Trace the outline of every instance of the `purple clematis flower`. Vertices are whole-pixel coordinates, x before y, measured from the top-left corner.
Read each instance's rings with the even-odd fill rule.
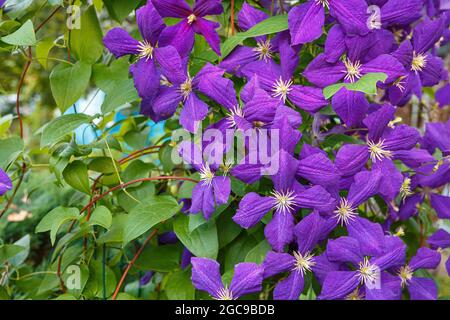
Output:
[[[141,98],[146,99],[154,97],[160,84],[160,73],[171,75],[181,69],[181,59],[175,48],[170,46],[158,47],[158,39],[165,26],[161,17],[150,2],[136,12],[137,21],[143,40],[139,41],[133,38],[123,28],[112,28],[103,39],[104,44],[113,55],[117,58],[127,55],[134,55],[138,57],[138,61],[129,69],[133,75],[135,86]]]
[[[438,103],[440,108],[443,108],[450,105],[450,84],[446,84],[446,85],[436,91],[435,98]]]
[[[248,294],[257,293],[262,290],[263,272],[263,268],[255,263],[240,263],[235,266],[233,278],[229,287],[224,285],[221,278],[219,263],[214,260],[206,258],[192,258],[192,281],[195,287],[199,290],[205,291],[209,293],[211,297],[217,300],[234,300],[240,297]]]
[[[221,62],[219,66],[228,72],[240,77],[244,76],[240,69],[252,62],[259,61],[265,62],[272,61],[277,52],[285,63],[281,65],[281,68],[295,68],[298,62],[298,54],[301,46],[291,46],[290,36],[288,30],[278,34],[271,39],[267,36],[254,37],[258,45],[253,48],[245,46],[239,46],[235,49]],[[241,30],[246,31],[269,17],[267,14],[246,3],[245,2],[238,16],[238,24]]]
[[[196,170],[200,173],[200,181],[194,188],[192,194],[192,204],[190,209],[190,213],[194,214],[202,212],[206,220],[209,219],[214,212],[216,206],[222,205],[227,203],[231,190],[231,181],[229,177],[216,175],[218,168],[218,164],[210,164],[202,159],[202,154],[200,148],[195,144],[185,141],[180,144],[179,148],[179,152],[182,158]]]
[[[429,242],[431,248],[437,250],[446,248],[450,247],[450,233],[442,229],[438,229],[433,235],[428,238],[428,244]],[[448,258],[446,263],[446,267],[448,275],[450,276],[450,258]]]
[[[436,269],[441,260],[441,254],[434,250],[424,247],[423,248],[419,248],[415,256],[411,258],[410,263],[398,268],[397,273],[400,279],[398,286],[402,288],[407,287],[410,294],[411,300],[437,300],[437,288],[435,283],[432,279],[414,276],[414,272],[420,269]]]
[[[310,0],[305,3],[299,5],[290,10],[289,15],[289,27],[291,34],[293,45],[302,44],[314,41],[322,35],[325,22],[325,9],[328,8],[332,17],[336,18],[347,34],[352,35],[363,35],[368,33],[369,29],[367,25],[368,16],[367,9],[367,3],[363,0]]]
[[[315,186],[306,188],[296,181],[292,172],[297,172],[298,162],[286,151],[282,149],[275,157],[279,162],[279,168],[278,173],[271,177],[274,184],[274,190],[270,196],[261,196],[253,192],[246,194],[240,203],[233,220],[242,227],[247,229],[252,227],[258,223],[269,211],[274,210],[273,219],[265,226],[265,236],[275,251],[282,251],[286,245],[292,242],[294,238],[294,219],[293,215],[300,208],[316,209],[320,212],[327,212],[331,210],[336,206],[336,202],[326,190],[320,186]]]
[[[1,9],[4,5],[6,1],[7,0],[0,0],[0,7]]]
[[[12,189],[12,182],[8,175],[0,168],[0,196],[4,195],[7,192]]]
[[[415,27],[412,39],[404,41],[400,46],[397,51],[391,54],[400,61],[408,72],[388,90],[388,95],[391,102],[397,105],[403,105],[407,103],[413,94],[420,98],[422,94],[422,86],[433,86],[448,78],[442,59],[430,53],[429,52],[439,40],[444,32],[445,24],[445,19],[442,17],[435,20],[426,20]]]
[[[435,150],[438,149],[442,151],[443,156],[447,156],[450,155],[450,119],[445,123],[441,122],[429,123],[426,124],[426,129],[424,137],[422,138],[421,145],[422,148],[428,150],[429,154],[434,154]]]
[[[323,284],[321,295],[317,298],[324,300],[330,300],[352,298],[355,292],[363,292],[367,300],[380,299],[386,300],[395,299],[399,296],[401,288],[397,286],[397,281],[392,281],[392,276],[384,271],[393,268],[398,267],[404,262],[406,247],[399,238],[386,236],[381,238],[377,237],[378,243],[375,245],[383,249],[379,253],[374,255],[373,252],[368,252],[360,243],[357,239],[350,237],[341,237],[335,240],[329,240],[326,253],[330,261],[347,263],[352,267],[353,271],[333,271],[328,274]],[[371,230],[365,230],[366,235],[370,235]]]
[[[388,77],[385,82],[384,85],[394,82],[401,77],[406,75],[403,65],[396,59],[387,53],[390,49],[382,46],[376,46],[374,51],[369,48],[374,47],[374,39],[380,34],[377,32],[364,37],[354,37],[347,40],[348,53],[343,61],[337,60],[346,49],[342,45],[338,46],[339,52],[332,52],[326,50],[325,53],[319,54],[307,67],[303,73],[307,80],[316,85],[323,88],[338,82],[343,79],[346,82],[353,83],[366,74],[378,72],[385,73]],[[332,105],[333,109],[348,127],[358,127],[367,114],[369,107],[369,103],[362,92],[348,90],[344,87],[339,90],[332,98]],[[331,46],[336,42],[346,42],[344,36],[331,42]],[[367,60],[368,53],[372,53],[376,51],[378,55],[370,56],[371,60]],[[335,33],[330,31],[330,37]]]
[[[285,60],[282,60],[281,66],[271,60],[266,61],[258,61],[247,64],[241,70],[247,79],[251,79],[256,76],[258,77],[258,82],[260,87],[270,93],[273,98],[278,99],[284,103],[288,100],[303,110],[313,113],[318,111],[328,104],[328,102],[324,97],[321,89],[308,86],[295,85],[292,80],[292,79],[297,63],[291,65],[287,64],[284,64]]]
[[[321,274],[326,270],[328,272],[339,270],[339,264],[325,263],[324,259],[316,257],[313,253],[314,249],[319,242],[326,237],[329,231],[326,220],[320,216],[319,212],[313,212],[301,220],[296,226],[294,230],[295,237],[299,248],[291,254],[285,253],[269,252],[263,264],[264,268],[264,279],[284,272],[289,272],[289,276],[277,284],[274,291],[274,299],[279,300],[297,300],[302,292],[304,287],[304,279],[307,273],[311,272]]]
[[[395,108],[389,105],[384,105],[376,111],[372,113],[363,121],[368,129],[368,134],[366,138],[367,143],[364,145],[344,145],[337,153],[335,164],[341,172],[342,176],[350,176],[363,169],[370,157],[374,169],[379,169],[382,173],[382,185],[381,194],[391,201],[399,192],[403,182],[403,177],[392,161],[397,159],[409,163],[424,162],[429,161],[429,154],[417,154],[413,149],[420,139],[420,133],[414,128],[404,125],[396,125],[392,123],[394,119]],[[413,157],[418,157],[417,161],[407,161]]]
[[[155,7],[162,17],[183,18],[178,24],[169,27],[164,30],[161,35],[160,42],[162,46],[170,45],[174,46],[183,58],[189,55],[194,45],[195,33],[202,35],[214,51],[220,56],[220,40],[219,36],[215,30],[221,25],[203,18],[208,15],[219,15],[224,11],[220,0],[196,0],[192,10],[184,0],[151,0]]]
[[[201,122],[207,115],[209,108],[207,104],[198,97],[197,92],[201,92],[207,95],[212,95],[215,91],[213,83],[220,80],[218,78],[222,76],[223,70],[207,63],[203,68],[195,77],[191,77],[187,71],[187,66],[172,73],[166,73],[167,77],[163,77],[160,87],[154,99],[148,99],[143,102],[143,109],[146,114],[154,115],[152,118],[157,121],[169,118],[174,114],[179,104],[183,102],[183,106],[180,116],[180,124],[187,130],[193,133],[196,133]]]

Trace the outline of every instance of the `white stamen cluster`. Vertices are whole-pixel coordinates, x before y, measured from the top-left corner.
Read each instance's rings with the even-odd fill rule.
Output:
[[[302,276],[304,276],[306,272],[310,272],[312,267],[316,264],[314,260],[314,255],[309,252],[308,252],[303,255],[299,252],[294,251],[293,253],[295,260],[295,265],[293,269],[294,271],[298,271],[300,272]]]
[[[292,91],[291,85],[292,86],[294,81],[290,80],[285,81],[280,77],[281,78],[277,80],[273,86],[272,92],[274,93],[271,95],[275,98],[279,98],[285,102],[287,98],[288,94]]]
[[[403,200],[404,201],[407,197],[412,195],[413,193],[411,189],[411,179],[409,178],[405,178],[400,188],[400,194]]]
[[[364,295],[362,292],[360,292],[359,288],[356,288],[353,292],[346,296],[345,300],[363,300],[365,296]]]
[[[380,161],[384,158],[386,158],[391,159],[393,155],[391,151],[385,149],[384,142],[384,140],[380,140],[377,144],[372,141],[368,141],[367,143],[370,155],[371,160],[374,162],[378,160],[379,161]]]
[[[405,287],[412,278],[413,276],[413,270],[407,265],[400,267],[398,273],[399,278],[400,276],[402,288],[403,287]]]
[[[405,83],[404,78],[405,80],[406,76],[401,76],[396,80],[394,81],[393,85],[397,87],[401,92],[404,92],[405,90]]]
[[[188,16],[187,20],[190,25],[197,20],[197,18],[195,14],[192,14]]]
[[[204,165],[200,170],[200,180],[205,184],[209,186],[211,186],[213,179],[215,176],[208,165]]]
[[[229,125],[229,128],[233,128],[237,127],[237,125],[235,117],[239,117],[243,118],[244,117],[244,113],[242,108],[240,107],[242,106],[237,105],[230,109],[228,114],[227,115],[227,121]]]
[[[258,56],[258,59],[261,60],[267,61],[267,60],[272,58],[273,57],[272,46],[270,40],[264,40],[266,41],[262,41],[258,42],[257,47],[252,50],[254,51],[256,56]]]
[[[140,59],[146,59],[146,61],[153,58],[153,54],[154,48],[150,43],[145,40],[144,39],[141,43],[140,41],[138,47],[139,55],[138,55]]]
[[[192,78],[188,77],[188,78],[185,82],[181,84],[179,89],[180,93],[183,97],[183,98],[185,101],[192,92],[193,88],[192,82]]]
[[[423,54],[417,54],[415,51],[413,54],[413,58],[411,66],[411,70],[417,72],[421,72],[425,67],[427,63],[427,56]]]
[[[229,288],[225,287],[221,289],[216,293],[216,300],[234,300],[233,295]]]
[[[284,213],[288,212],[292,212],[296,203],[296,197],[294,192],[292,191],[283,192],[273,191],[272,193],[272,197],[275,201],[274,209],[275,209]]]
[[[345,198],[341,198],[340,203],[336,210],[334,211],[335,215],[334,217],[337,219],[341,226],[346,225],[358,215],[357,210],[356,208],[353,208],[353,204],[348,202],[349,201]]]
[[[316,2],[318,5],[322,5],[325,8],[329,8],[329,0],[316,0]]]
[[[354,82],[362,77],[361,70],[362,65],[359,61],[353,62],[349,59],[346,59],[343,61],[346,68],[346,70],[342,72],[346,73],[345,77],[343,79],[348,80],[353,83]]]
[[[375,265],[371,264],[368,257],[365,257],[363,261],[359,263],[359,269],[357,272],[358,277],[361,284],[374,284],[379,277],[379,268]]]

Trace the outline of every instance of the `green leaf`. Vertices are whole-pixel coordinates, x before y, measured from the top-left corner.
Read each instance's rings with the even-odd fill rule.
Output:
[[[97,243],[101,245],[101,244],[112,243],[121,243],[123,240],[123,233],[128,216],[129,215],[121,214],[123,215],[114,216],[112,220],[112,224],[110,228],[107,232],[103,234],[97,239]]]
[[[168,275],[164,288],[168,298],[171,300],[193,300],[195,297],[195,289],[192,284],[190,271],[186,270],[180,270],[175,272]]]
[[[90,122],[93,118],[87,115],[79,113],[80,114],[73,114],[63,115],[53,120],[44,127],[41,139],[41,148],[46,146],[51,145],[57,142],[65,136],[72,133],[76,129],[82,125]]]
[[[30,235],[28,234],[23,237],[15,242],[13,244],[24,248],[24,250],[23,250],[9,260],[10,264],[17,267],[18,266],[25,262],[29,254],[30,250]]]
[[[257,263],[259,264],[263,262],[267,254],[271,249],[271,245],[265,240],[261,241],[261,242],[248,252],[247,256],[246,254],[245,262],[252,262]]]
[[[40,233],[50,231],[50,236],[52,245],[54,245],[56,238],[56,236],[61,226],[68,221],[77,220],[80,218],[79,209],[75,208],[57,207],[45,215],[37,226],[35,230],[36,233]]]
[[[141,0],[129,0],[125,1],[121,0],[103,0],[104,4],[107,8],[108,12],[112,18],[119,22],[121,22],[139,5],[140,1]]]
[[[155,197],[144,203],[137,205],[130,213],[125,226],[123,238],[123,243],[124,247],[126,244],[142,235],[157,224],[170,218],[174,215],[181,209],[182,205],[179,205],[177,201],[171,197],[165,196],[158,197]]]
[[[115,173],[115,167],[119,168],[119,165],[114,162],[117,162],[109,157],[94,157],[96,158],[91,158],[88,165],[89,170],[101,173],[108,174]]]
[[[2,265],[7,261],[11,259],[21,253],[21,252],[26,249],[22,246],[16,245],[0,245],[0,265]]]
[[[216,259],[218,254],[218,240],[216,224],[211,220],[195,229],[193,232],[189,232],[189,217],[181,215],[174,221],[174,231],[182,243],[196,256]]]
[[[126,80],[115,82],[113,88],[110,90],[105,92],[106,96],[104,101],[101,107],[102,113],[105,114],[114,111],[118,108],[132,102],[137,100],[139,98],[132,79],[126,79]]]
[[[233,49],[241,43],[248,38],[251,38],[263,35],[277,33],[288,29],[288,19],[287,15],[278,15],[269,18],[261,22],[245,32],[239,33],[234,36],[227,39],[223,44],[221,50],[222,55],[221,57],[222,59],[229,55]]]
[[[369,73],[361,77],[356,83],[340,83],[329,86],[324,88],[323,92],[325,99],[329,99],[335,95],[341,88],[345,87],[349,90],[354,91],[359,91],[368,94],[377,94],[377,83],[386,81],[388,76],[384,73]]]
[[[64,170],[62,174],[64,178],[65,182],[75,189],[86,194],[90,195],[91,193],[88,174],[88,169],[86,164],[80,160],[76,160],[69,164]]]
[[[104,206],[98,206],[92,213],[89,223],[91,225],[98,225],[106,229],[110,229],[110,228],[112,224],[112,215],[109,209]]]
[[[46,70],[48,66],[48,56],[51,50],[55,45],[54,40],[54,39],[50,37],[39,41],[36,47],[36,59]]]
[[[88,86],[91,75],[91,66],[81,62],[76,63],[78,64],[72,65],[64,63],[60,64],[53,69],[50,75],[50,83],[53,96],[58,106],[63,113],[67,108],[71,106],[81,98]]]
[[[8,35],[1,38],[2,41],[8,44],[20,46],[34,46],[36,43],[36,38],[34,30],[33,24],[31,20],[27,20],[20,28],[13,33]]]
[[[24,145],[23,141],[20,137],[16,136],[15,136],[2,140],[0,140],[0,167],[5,168],[8,164],[16,159],[24,149]]]
[[[176,245],[146,246],[146,248],[136,262],[135,266],[142,270],[146,271],[151,270],[158,272],[168,272],[173,271],[178,269],[180,265],[180,259],[182,252],[182,245]]]
[[[72,29],[71,36],[70,45],[76,57],[80,60],[88,64],[93,64],[102,56],[103,50],[103,45],[102,40],[103,36],[94,6],[90,6],[81,16],[80,23],[81,29]]]

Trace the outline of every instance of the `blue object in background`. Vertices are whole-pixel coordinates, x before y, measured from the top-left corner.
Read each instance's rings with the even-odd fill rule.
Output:
[[[106,96],[102,90],[97,92],[92,92],[87,98],[83,98],[79,100],[71,107],[63,114],[70,114],[81,113],[92,116],[101,113],[101,106]],[[75,138],[77,143],[83,145],[92,143],[103,133],[99,130],[96,130],[92,125],[84,124],[75,130]],[[165,125],[165,121],[157,123],[153,121],[149,120],[148,124],[150,128],[149,135],[147,141],[147,145],[150,145],[152,140],[157,140],[162,137],[165,133],[164,129]],[[121,112],[115,114],[114,122],[116,123],[122,120],[126,119],[126,115]],[[118,125],[109,131],[111,135],[120,131],[121,125]]]

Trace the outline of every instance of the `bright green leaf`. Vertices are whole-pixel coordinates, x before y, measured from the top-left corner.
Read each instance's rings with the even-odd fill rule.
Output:
[[[73,131],[79,127],[83,124],[88,123],[92,120],[92,117],[84,114],[78,113],[80,114],[72,114],[64,115],[55,119],[50,122],[44,127],[41,139],[41,147],[47,146],[57,142],[61,139],[66,135],[73,133]]]
[[[86,194],[90,195],[91,191],[89,182],[88,171],[87,165],[83,161],[77,160],[69,164],[64,170],[62,174],[64,178],[65,182],[75,189]]]
[[[170,197],[164,197],[155,197],[144,203],[137,205],[130,213],[125,226],[123,243],[126,244],[142,235],[157,224],[170,218],[178,212],[181,208],[181,207],[176,200]]]
[[[349,90],[362,92],[368,94],[377,94],[377,83],[382,81],[382,83],[386,80],[388,76],[384,73],[369,73],[361,77],[356,83],[340,83],[329,86],[324,88],[323,92],[325,99],[329,99],[335,95],[341,88],[345,87]]]
[[[63,63],[55,67],[50,75],[50,83],[53,96],[58,106],[63,113],[69,107],[79,100],[86,91],[91,75],[91,66],[80,62],[74,65],[71,65]]]
[[[22,46],[34,46],[36,43],[36,38],[34,30],[33,24],[31,20],[27,20],[20,28],[13,33],[9,35],[2,37],[1,40],[6,43],[13,45]]]
[[[211,258],[212,259],[216,259],[218,254],[218,240],[216,224],[211,220],[207,223],[200,226],[192,232],[189,232],[189,217],[181,215],[174,221],[174,231],[179,239],[195,256]]]

